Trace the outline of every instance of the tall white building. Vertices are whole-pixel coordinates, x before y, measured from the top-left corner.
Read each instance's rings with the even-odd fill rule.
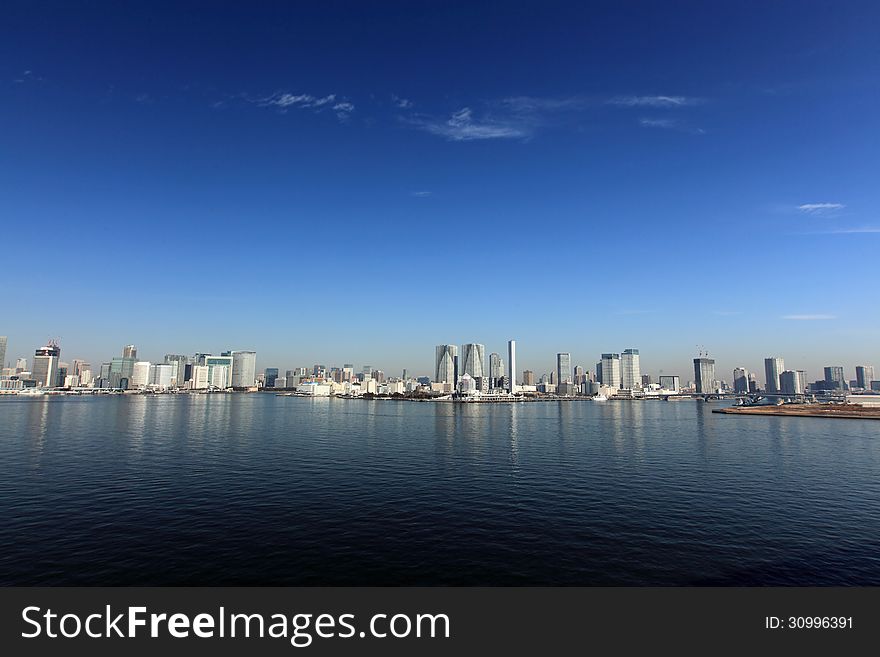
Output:
[[[35,351],[35,355],[33,360],[32,377],[35,380],[38,387],[56,387],[59,383],[57,380],[60,355],[60,348],[55,342],[50,341],[47,345]]]
[[[209,385],[209,376],[210,370],[208,366],[202,365],[194,365],[192,368],[192,376],[191,380],[193,389],[206,389]]]
[[[474,343],[468,343],[462,346],[462,360],[461,373],[468,373],[472,378],[485,377],[487,373],[485,354],[485,345]]]
[[[600,369],[601,382],[603,386],[614,388],[621,388],[621,378],[620,355],[613,353],[601,354]]]
[[[458,349],[457,345],[437,345],[435,348],[435,366],[434,381],[440,383],[452,383],[454,378],[454,373],[455,359],[458,355]]]
[[[639,350],[630,348],[626,350],[622,353],[620,361],[621,371],[621,387],[624,389],[635,389],[641,387],[640,357]]]
[[[572,383],[572,377],[571,358],[570,353],[566,352],[557,353],[557,371],[556,384],[561,384]]]
[[[218,365],[213,366],[210,371],[210,385],[217,388],[224,389],[230,386],[230,367],[227,365]]]
[[[151,382],[150,377],[151,363],[148,361],[136,361],[134,364],[130,382],[129,383],[129,388],[142,388],[147,386]]]
[[[151,384],[161,389],[166,389],[172,386],[173,372],[174,367],[170,364],[156,364],[153,369]]]
[[[765,391],[769,393],[777,393],[781,392],[781,375],[784,370],[784,359],[780,357],[769,357],[764,359],[765,369]]]
[[[517,389],[516,378],[516,344],[515,340],[508,340],[508,354],[509,374],[510,394],[515,393]]]
[[[232,356],[232,367],[231,386],[234,388],[249,388],[256,385],[256,351],[232,351],[228,354]]]

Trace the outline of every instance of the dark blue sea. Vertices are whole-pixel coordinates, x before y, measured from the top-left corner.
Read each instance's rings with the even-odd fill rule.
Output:
[[[0,585],[880,585],[880,421],[718,415],[704,402],[567,402],[479,405],[275,397],[269,394],[82,397],[0,398]]]

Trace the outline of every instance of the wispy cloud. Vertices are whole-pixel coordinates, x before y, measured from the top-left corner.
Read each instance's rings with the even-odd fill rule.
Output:
[[[413,107],[414,103],[408,99],[396,96],[397,95],[392,94],[392,101],[397,108],[404,109],[409,109]]]
[[[440,136],[450,141],[467,141],[497,139],[523,139],[528,137],[532,134],[531,126],[513,117],[500,117],[484,116],[476,119],[472,110],[467,106],[453,113],[448,119],[437,119],[432,117],[420,116],[406,118],[404,121],[435,135]]]
[[[668,118],[643,118],[639,119],[639,126],[649,128],[656,128],[674,130],[691,134],[701,135],[707,132],[701,128],[696,128],[681,120]]]
[[[811,235],[847,235],[870,234],[880,234],[880,226],[865,226],[863,227],[843,228],[808,232],[802,234]]]
[[[241,96],[247,101],[262,107],[272,107],[283,113],[293,109],[307,109],[318,112],[328,109],[332,110],[341,121],[347,120],[355,109],[354,104],[343,98],[339,98],[337,94],[330,94],[323,96],[317,96],[310,94],[296,94],[285,92],[277,92],[269,96],[259,97]]]
[[[797,209],[805,213],[817,215],[820,214],[829,214],[844,209],[846,206],[840,203],[833,203],[824,202],[820,203],[808,203],[797,206]]]
[[[34,74],[32,70],[23,70],[19,76],[13,79],[13,83],[18,84],[23,84],[29,82],[38,82],[43,80],[43,78],[35,74]]]
[[[782,316],[782,319],[796,321],[814,321],[831,320],[836,319],[836,315],[824,314],[796,314],[792,315],[788,315]]]
[[[419,191],[414,191],[410,193],[411,196],[421,198],[428,197],[432,195],[432,191],[421,190]]]
[[[704,99],[682,96],[652,95],[653,96],[618,96],[607,101],[608,104],[627,107],[674,108],[700,104]]]

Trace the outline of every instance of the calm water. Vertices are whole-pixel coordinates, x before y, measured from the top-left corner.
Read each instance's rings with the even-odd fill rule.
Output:
[[[604,584],[609,585],[755,584],[880,584],[880,422],[807,418],[725,416],[710,413],[712,405],[694,402],[588,402],[476,405],[320,400],[237,394],[94,398],[0,399],[0,584],[40,585],[305,584]]]

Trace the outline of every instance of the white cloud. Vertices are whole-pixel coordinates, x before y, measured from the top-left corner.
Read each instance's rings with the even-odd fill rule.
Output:
[[[340,121],[346,121],[355,109],[354,104],[344,99],[339,99],[337,94],[329,94],[325,96],[316,96],[309,94],[295,94],[284,92],[278,92],[266,97],[253,98],[242,95],[244,100],[262,107],[276,107],[282,114],[291,109],[310,109],[316,112],[320,112],[326,109],[332,110]]]
[[[659,119],[643,118],[639,120],[639,124],[644,127],[654,127],[670,129],[674,128],[678,126],[678,122],[672,119]]]
[[[393,94],[392,95],[392,101],[395,105],[397,107],[401,109],[409,109],[413,107],[413,102],[408,99],[399,97]]]
[[[472,110],[467,106],[453,113],[447,120],[424,117],[415,117],[406,121],[434,135],[443,137],[450,141],[468,141],[492,139],[507,139],[526,138],[531,135],[531,129],[528,124],[510,117],[503,117],[499,118],[487,117],[475,120]]]
[[[640,107],[673,108],[699,104],[703,99],[681,96],[653,95],[655,96],[621,96],[609,99],[608,104],[626,107]]]
[[[868,234],[880,234],[880,227],[876,226],[865,226],[863,227],[845,228],[822,231],[818,231],[804,234],[823,235],[845,235]]]
[[[422,198],[427,197],[432,195],[432,191],[421,190],[419,191],[415,191],[411,192],[411,196],[416,197]]]
[[[797,206],[797,209],[808,214],[826,214],[844,209],[846,206],[840,203],[830,203],[825,202],[821,203],[808,203]]]
[[[836,316],[828,314],[797,314],[793,315],[786,315],[781,318],[785,320],[802,321],[812,321],[831,320],[836,319]]]

